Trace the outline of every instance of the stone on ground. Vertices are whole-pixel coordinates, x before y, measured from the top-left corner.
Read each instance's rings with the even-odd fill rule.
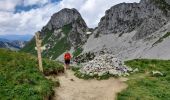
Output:
[[[105,74],[108,74],[116,76],[127,76],[130,74],[128,73],[132,71],[132,68],[128,67],[125,65],[124,65],[123,61],[120,60],[114,57],[113,55],[109,54],[103,54],[105,55],[98,56],[96,57],[92,60],[84,64],[84,65],[80,70],[81,73],[86,74],[91,76],[97,74],[99,76],[101,76]]]

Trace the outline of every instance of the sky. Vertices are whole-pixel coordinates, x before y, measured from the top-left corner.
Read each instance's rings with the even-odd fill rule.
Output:
[[[59,11],[64,8],[76,8],[81,14],[86,23],[87,23],[88,27],[93,28],[97,26],[99,22],[101,17],[104,16],[106,10],[115,5],[119,3],[127,2],[128,3],[139,2],[139,0],[0,0],[0,35],[32,35],[36,32],[40,30],[44,26],[45,26],[50,19],[53,14]]]

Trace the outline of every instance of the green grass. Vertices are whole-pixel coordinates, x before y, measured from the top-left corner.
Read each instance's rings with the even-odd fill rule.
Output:
[[[81,48],[77,48],[73,53],[73,57],[77,57],[78,55],[82,53],[83,49]]]
[[[36,48],[35,39],[36,38],[32,38],[31,41],[30,41],[24,46],[25,47],[20,50],[22,52],[28,52],[35,55],[36,53],[35,46]]]
[[[91,79],[103,80],[108,79],[111,77],[113,77],[117,78],[117,76],[114,76],[107,73],[101,76],[99,76],[96,74],[92,76],[91,76],[87,74],[83,74],[79,71],[72,70],[75,71],[74,75],[79,78],[82,79],[88,80]]]
[[[54,47],[50,48],[48,51],[46,50],[42,52],[42,56],[45,58],[50,58],[52,55],[52,59],[55,59],[67,50],[68,50],[72,47],[71,46],[67,39],[68,37],[68,35],[72,28],[72,26],[73,25],[70,24],[66,25],[62,27],[62,31],[65,35],[65,37],[63,37],[63,38],[59,40],[60,39],[55,39],[53,36],[53,30],[51,30],[51,31],[47,29],[44,31],[45,35],[43,38],[42,43],[42,45],[49,43],[49,44],[53,45],[53,42],[49,40],[50,37],[54,39],[56,41],[56,45],[55,43]],[[35,55],[36,54],[35,45],[36,47],[35,43],[35,39],[33,38],[21,51],[21,52],[25,52],[30,53]]]
[[[23,53],[13,52],[8,50],[2,49],[0,49],[0,100],[42,100],[46,97],[51,96],[49,95],[53,94],[53,87],[54,87],[56,83],[46,79],[43,73],[41,73],[38,69],[37,61],[35,57],[31,55]],[[63,66],[57,62],[54,62],[44,59],[43,62],[44,71],[46,72],[50,72],[50,70],[54,70],[63,71]]]
[[[167,33],[154,43],[153,46],[159,43],[160,43],[166,38],[170,36],[170,32],[167,32]]]
[[[52,58],[55,59],[56,58],[65,52],[65,51],[70,49],[71,47],[71,46],[68,41],[68,39],[67,41],[68,35],[72,28],[71,24],[69,24],[64,26],[63,25],[62,30],[63,32],[66,36],[59,40],[57,42],[54,47],[49,50],[49,55],[52,55]]]
[[[103,80],[108,79],[111,77],[113,77],[117,78],[119,76],[115,76],[108,74],[110,73],[107,73],[101,76],[96,75],[98,74],[91,76],[87,74],[83,74],[79,71],[80,67],[72,67],[72,70],[75,72],[74,75],[79,78],[82,79],[88,80],[91,79]]]
[[[42,43],[43,41],[42,45],[43,43],[43,45],[47,43],[49,38],[50,38],[53,32],[53,30],[49,31],[51,30],[47,29],[45,31],[46,36],[45,34],[45,37],[43,39]]]
[[[68,43],[66,39],[68,38],[65,37],[63,38],[56,43],[54,47],[49,50],[53,53],[50,55],[53,55],[52,59],[53,58],[54,59],[61,55],[63,53],[67,50],[69,50],[71,47],[69,43]]]
[[[71,31],[72,27],[72,24],[66,24],[68,25],[64,25],[62,28],[63,33],[67,36],[69,35],[67,34]]]
[[[170,60],[157,60],[139,59],[141,60],[137,59],[136,60],[132,60],[125,62],[125,64],[132,67],[133,68],[139,68],[139,73],[129,76],[129,80],[127,81],[128,87],[127,89],[122,92],[118,94],[118,100],[169,100],[170,96]],[[157,70],[163,73],[164,73],[165,76],[161,77],[153,77],[150,73],[151,71],[155,71],[153,70]]]
[[[21,52],[25,52],[30,53],[36,55],[37,53],[37,51],[35,49],[36,45],[35,40],[35,38],[32,38],[31,41],[30,41],[24,46],[25,47],[20,50]],[[43,32],[45,32],[45,36],[42,41],[42,46],[48,42],[48,40],[51,36],[53,32],[47,29]]]

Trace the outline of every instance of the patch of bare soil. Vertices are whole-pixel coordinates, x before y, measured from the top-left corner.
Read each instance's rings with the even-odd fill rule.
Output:
[[[62,75],[58,76],[55,78],[56,80],[59,79],[60,83],[60,87],[57,87],[55,90],[55,95],[53,99],[56,100],[115,100],[116,98],[116,94],[126,88],[128,86],[123,82],[127,80],[126,78],[118,78],[120,79],[111,78],[107,80],[86,80],[80,79],[74,76],[74,72],[70,71],[67,71],[67,75]]]

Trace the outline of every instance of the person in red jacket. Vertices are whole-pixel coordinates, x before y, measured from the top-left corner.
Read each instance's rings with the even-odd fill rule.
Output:
[[[71,55],[67,50],[65,54],[64,53],[65,66],[65,72],[67,68],[68,69],[69,69],[70,59],[71,59]]]

